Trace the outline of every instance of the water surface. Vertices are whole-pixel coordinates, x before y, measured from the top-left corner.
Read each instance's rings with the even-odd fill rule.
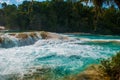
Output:
[[[115,55],[116,52],[120,51],[120,36],[109,36],[91,35],[86,35],[80,34],[74,35],[70,34],[72,35],[67,35],[72,38],[74,39],[68,40],[56,40],[52,39],[46,40],[41,39],[37,40],[34,44],[26,46],[17,47],[17,46],[10,48],[0,48],[0,75],[13,74],[18,74],[16,73],[24,74],[27,70],[29,68],[36,66],[45,67],[53,69],[55,74],[58,75],[62,76],[66,75],[79,73],[79,72],[84,70],[89,64],[98,64],[100,59],[105,59],[113,55]]]

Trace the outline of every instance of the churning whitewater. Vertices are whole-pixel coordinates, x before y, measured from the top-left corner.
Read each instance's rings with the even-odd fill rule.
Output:
[[[69,39],[63,38],[64,37],[58,39],[51,38],[47,39],[42,39],[42,35],[41,37],[37,32],[36,35],[32,36],[33,37],[28,36],[20,38],[17,37],[12,35],[12,36],[5,34],[1,36],[4,41],[1,41],[0,45],[0,75],[16,74],[20,74],[22,75],[26,73],[30,68],[37,67],[50,68],[56,70],[58,74],[71,74],[79,72],[83,70],[84,70],[84,68],[90,64],[92,64],[99,63],[99,59],[107,58],[113,55],[114,55],[114,53],[120,50],[120,42],[119,38],[117,38],[111,37],[114,39],[109,38],[105,39],[104,37],[106,36],[101,37],[101,39],[98,39],[98,36],[92,35],[83,35],[66,35],[65,37],[69,37]],[[94,37],[94,39],[91,39],[91,37]]]

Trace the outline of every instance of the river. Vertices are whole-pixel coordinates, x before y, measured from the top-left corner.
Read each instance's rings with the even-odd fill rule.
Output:
[[[25,44],[29,44],[25,42],[21,45],[23,46],[15,46],[16,40],[13,39],[15,38],[12,38],[14,42],[14,47],[13,44],[12,46],[12,48],[10,43],[3,44],[6,46],[10,46],[8,47],[1,47],[0,50],[0,76],[1,74],[0,80],[7,80],[4,75],[17,74],[23,75],[30,72],[32,72],[36,71],[34,70],[33,69],[38,68],[52,69],[54,76],[63,76],[72,74],[76,74],[84,70],[88,65],[93,64],[99,64],[101,59],[106,59],[116,54],[116,52],[120,51],[120,36],[110,36],[112,35],[106,36],[100,35],[82,34],[64,34],[72,39],[68,40],[52,39],[41,39],[40,37],[33,41],[35,42],[30,45],[22,45]],[[31,71],[29,70],[31,69],[33,70]],[[52,80],[54,79],[50,79],[48,80]],[[8,37],[9,39],[9,36]]]

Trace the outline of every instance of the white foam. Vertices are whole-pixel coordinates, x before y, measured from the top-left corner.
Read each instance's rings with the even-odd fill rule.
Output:
[[[22,74],[25,70],[27,68],[38,65],[39,66],[41,66],[46,65],[50,67],[64,66],[67,68],[65,69],[70,68],[72,70],[78,69],[79,68],[87,64],[84,63],[88,63],[90,58],[90,60],[95,60],[101,58],[105,58],[107,57],[114,52],[117,52],[111,49],[112,48],[102,46],[96,45],[91,45],[87,44],[87,45],[82,45],[78,43],[82,43],[84,44],[84,41],[78,40],[53,40],[55,39],[43,40],[39,39],[35,44],[27,46],[17,47],[16,47],[5,49],[4,48],[0,49],[0,74],[7,74],[16,73],[20,73]],[[9,38],[11,37],[8,38],[12,39],[11,38],[14,40],[14,37]]]
[[[23,38],[19,38],[15,37],[19,34],[17,33],[13,35],[15,36],[12,36],[8,34],[7,33],[0,36],[1,37],[3,41],[0,43],[0,47],[7,48],[15,47],[18,46],[22,46],[34,44],[37,40],[41,39],[41,36],[36,32],[35,34],[37,35],[33,37],[29,36],[30,33],[23,33],[28,36],[28,38],[22,39]],[[36,38],[36,36],[37,36],[37,37]]]

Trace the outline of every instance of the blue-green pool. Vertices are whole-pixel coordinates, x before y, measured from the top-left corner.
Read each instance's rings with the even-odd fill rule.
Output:
[[[35,66],[47,67],[53,69],[55,74],[58,75],[65,76],[63,75],[74,74],[84,70],[85,68],[86,67],[91,64],[98,64],[100,59],[105,59],[111,56],[116,54],[116,52],[120,51],[120,36],[111,36],[95,35],[75,34],[70,34],[66,36],[68,36],[72,38],[71,40],[56,40],[52,39],[48,40],[41,40],[43,39],[38,40],[35,44],[27,46],[18,47],[8,48],[1,48],[0,51],[0,74],[4,74],[19,73],[23,73],[28,68]]]

